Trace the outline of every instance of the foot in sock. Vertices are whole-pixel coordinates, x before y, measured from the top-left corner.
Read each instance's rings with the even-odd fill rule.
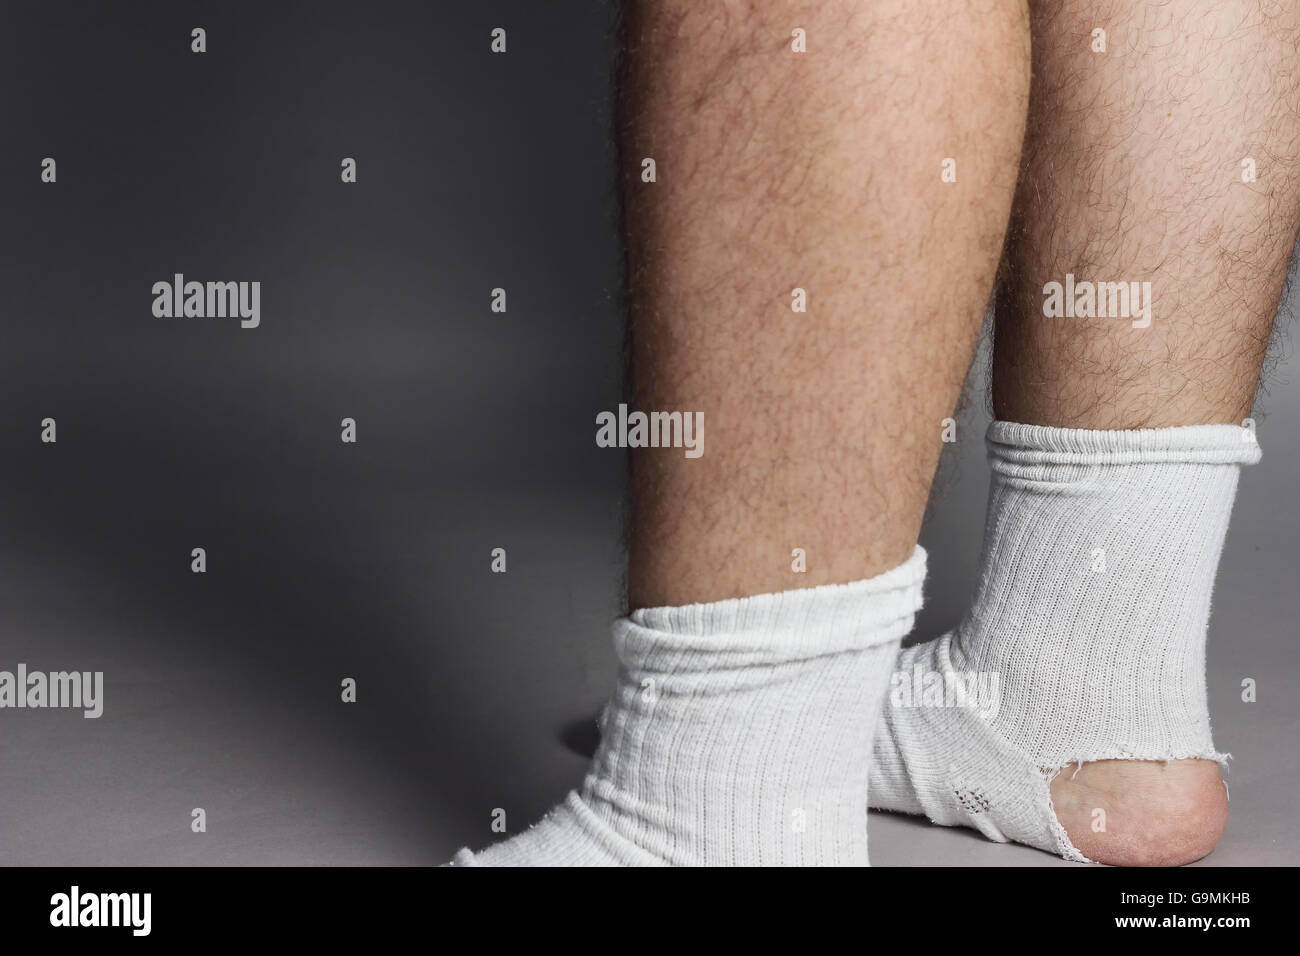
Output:
[[[621,673],[606,713],[602,742],[582,788],[531,829],[477,854],[460,850],[452,865],[865,865],[868,767],[865,761],[899,644],[920,606],[926,556],[919,547],[905,564],[863,581],[680,607],[640,610],[615,623],[614,642]]]
[[[1217,766],[1226,760],[1211,741],[1205,683],[1205,639],[1213,584],[1241,465],[1259,460],[1253,433],[1229,424],[1116,432],[993,423],[988,436],[992,476],[980,577],[972,607],[956,631],[900,653],[872,753],[872,807],[927,815],[938,824],[974,827],[993,840],[1023,842],[1074,859],[1125,865],[1178,865],[1202,857],[1216,845],[1226,823],[1227,802]]]

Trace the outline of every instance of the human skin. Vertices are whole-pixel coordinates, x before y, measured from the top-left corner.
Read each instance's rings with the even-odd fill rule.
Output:
[[[1300,13],[1293,5],[1255,0],[1067,0],[1051,4],[1010,2],[814,4],[670,1],[629,4],[620,114],[628,246],[631,374],[635,408],[704,412],[708,437],[705,457],[689,460],[674,448],[632,451],[629,606],[677,605],[865,578],[904,561],[916,539],[939,450],[939,424],[954,406],[1000,251],[1017,161],[1021,165],[997,302],[993,379],[994,412],[1005,421],[1107,430],[1241,421],[1249,414],[1297,229],[1299,110],[1291,63]],[[1186,863],[1212,850],[1227,823],[1227,798],[1214,763],[1105,761],[1062,770],[1051,785],[1056,810],[1076,846],[1094,860],[1125,865]],[[1151,281],[1154,319],[1145,329],[1117,319],[1044,320],[1043,287],[1068,273],[1084,281]],[[1024,128],[1029,39],[1033,35],[1034,84]],[[808,290],[808,312],[791,312],[791,289]],[[793,27],[807,31],[808,53],[788,49]],[[957,158],[957,182],[940,181],[939,162]],[[656,159],[657,182],[640,181],[642,157]],[[793,548],[807,552],[806,574],[791,571]],[[1091,830],[1096,808],[1108,810],[1107,831]],[[1107,30],[1107,51],[1092,49],[1097,27]],[[1254,160],[1258,180],[1242,182],[1245,158]]]
[[[1300,222],[1300,88],[1295,67],[1300,5],[1270,0],[1066,0],[1031,4],[1034,77],[1023,163],[997,305],[992,387],[995,413],[1004,420],[1061,427],[1123,429],[1241,422],[1249,416]],[[1119,865],[1179,865],[1202,857],[1218,844],[1228,818],[1227,798],[1217,765],[1208,760],[1161,762],[1106,761],[1066,769],[1051,784],[1057,814],[1076,846],[1090,858]],[[1153,319],[1146,329],[1116,318],[1045,319],[1043,286],[1068,274],[1091,281],[1151,280]],[[1092,30],[1105,29],[1107,52],[1094,52]],[[1257,181],[1241,181],[1245,158],[1255,161]],[[1106,831],[1091,829],[1096,809],[1106,810]]]
[[[992,288],[1013,194],[1028,94],[1028,27],[1024,3],[1005,0],[868,0],[836,2],[662,0],[628,3],[620,115],[630,322],[630,372],[636,409],[703,411],[707,441],[703,457],[688,460],[678,448],[632,451],[628,592],[631,608],[702,602],[868,578],[906,561],[915,546],[940,449],[943,424],[958,398]],[[940,181],[943,158],[960,157],[955,184]],[[642,158],[656,160],[657,182],[641,181]],[[806,30],[807,53],[791,50],[793,29]],[[791,310],[796,287],[807,291],[807,312]],[[806,552],[806,572],[793,571],[796,547]]]

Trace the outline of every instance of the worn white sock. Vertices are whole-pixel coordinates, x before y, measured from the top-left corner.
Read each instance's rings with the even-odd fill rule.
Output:
[[[530,830],[478,854],[459,851],[454,865],[865,865],[868,768],[861,754],[867,753],[898,646],[920,606],[926,554],[918,547],[908,562],[869,580],[703,604],[640,610],[614,624],[614,645],[621,665],[616,689],[605,715],[602,743],[582,787]]]
[[[1260,459],[1253,431],[1229,424],[1104,432],[993,422],[987,436],[992,474],[980,575],[973,605],[956,631],[901,652],[873,745],[871,806],[927,815],[937,824],[972,826],[993,840],[1025,843],[1083,861],[1054,815],[1048,790],[1051,778],[1066,765],[1105,759],[1225,758],[1212,744],[1205,687],[1205,642],[1212,589],[1241,466]]]

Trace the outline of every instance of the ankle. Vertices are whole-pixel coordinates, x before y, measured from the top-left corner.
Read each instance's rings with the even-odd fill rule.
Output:
[[[1051,793],[1057,817],[1077,849],[1093,861],[1119,866],[1180,866],[1205,857],[1219,844],[1228,819],[1228,797],[1215,762],[1207,760],[1176,760],[1168,762],[1109,760],[1064,768],[1052,782]]]

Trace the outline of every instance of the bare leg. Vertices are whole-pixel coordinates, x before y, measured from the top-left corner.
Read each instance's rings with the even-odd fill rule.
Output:
[[[1033,6],[1035,76],[1025,160],[1009,241],[1008,278],[998,302],[993,390],[996,414],[1002,420],[1062,427],[1121,429],[1241,422],[1249,413],[1300,219],[1300,94],[1295,66],[1300,6],[1264,0],[1066,0]],[[1227,819],[1227,804],[1216,765],[1207,761],[1179,761],[1169,765],[1108,760],[1056,778],[1051,789],[1059,817],[1080,851],[1103,862],[1179,864],[1203,856],[1217,843]],[[1044,285],[1069,273],[1086,280],[1151,280],[1154,318],[1146,329],[1117,318],[1044,319]],[[1140,824],[1143,840],[1091,831],[1091,813],[1099,805]],[[1105,29],[1107,53],[1093,52],[1093,29]],[[1258,180],[1242,183],[1247,158],[1257,166]]]
[[[836,2],[662,0],[630,4],[622,106],[635,411],[705,415],[704,455],[688,458],[679,447],[633,451],[629,615],[614,626],[621,669],[594,764],[585,781],[546,822],[478,856],[459,854],[457,863],[865,863],[870,742],[898,647],[918,605],[923,564],[916,540],[947,416],[955,403],[992,285],[1010,208],[1027,100],[1027,17],[1021,0],[875,0]],[[941,182],[942,160],[957,161],[957,183]],[[796,288],[808,296],[807,312],[791,309]],[[807,53],[791,49],[795,30],[806,33]],[[655,161],[655,182],[643,181],[647,158]],[[807,553],[801,574],[793,550]]]
[[[1027,33],[1022,2],[873,0],[866,3],[728,2],[633,3],[624,103],[633,376],[638,409],[704,411],[708,439],[701,459],[663,448],[633,452],[630,606],[677,605],[861,579],[903,562],[915,545],[941,444],[941,421],[954,406],[982,317],[1003,239],[1022,134],[1027,81]],[[656,159],[658,182],[641,182],[641,157]],[[941,161],[956,159],[957,182],[941,183]],[[808,312],[791,311],[794,288],[807,290]],[[807,32],[807,53],[791,52],[791,31]],[[807,552],[807,573],[792,574],[794,548]]]

